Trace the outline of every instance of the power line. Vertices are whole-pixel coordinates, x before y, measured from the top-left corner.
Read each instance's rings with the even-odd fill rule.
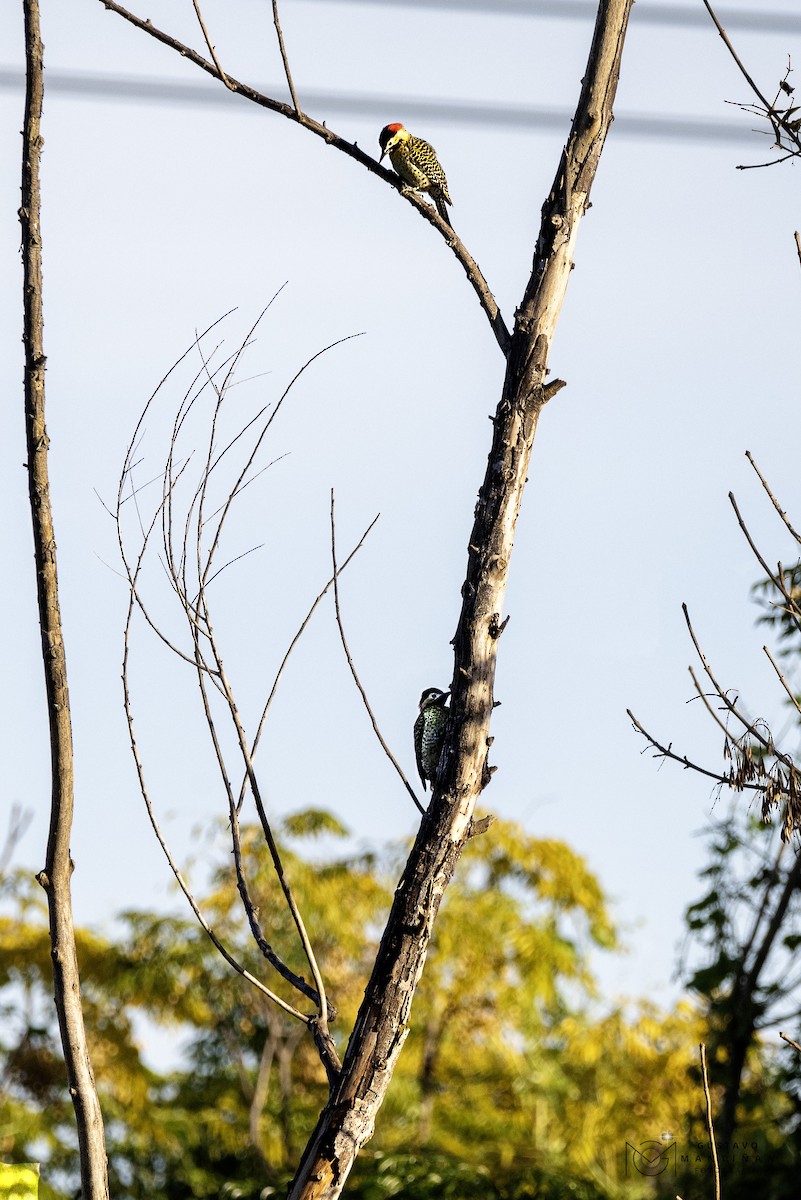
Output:
[[[438,120],[450,124],[524,130],[568,130],[573,114],[570,109],[541,106],[518,106],[361,93],[356,94],[318,89],[303,89],[302,102],[310,115],[316,112],[325,115],[370,116],[382,121],[399,113],[406,119]],[[91,74],[48,69],[45,80],[48,94],[76,98],[99,98],[124,102],[227,107],[242,99],[215,83],[191,83],[126,75]],[[750,128],[737,121],[712,120],[695,117],[637,112],[617,114],[613,128],[616,134],[638,137],[701,142],[740,143],[753,136]],[[0,91],[23,92],[26,76],[21,69],[0,67]]]
[[[591,21],[597,14],[597,0],[348,0],[349,3],[360,3],[378,7],[401,7],[458,12],[469,12],[541,18],[569,19]],[[762,11],[757,9],[745,10],[724,9],[717,14],[726,29],[769,33],[790,34],[801,34],[801,15],[776,10]],[[714,29],[705,11],[676,4],[662,3],[649,4],[646,0],[640,0],[632,9],[632,22],[637,25],[677,26]],[[327,0],[339,4],[343,0]]]

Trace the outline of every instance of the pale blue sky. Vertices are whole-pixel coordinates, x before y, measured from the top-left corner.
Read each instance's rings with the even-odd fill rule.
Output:
[[[251,488],[230,553],[260,541],[265,548],[228,572],[218,591],[218,627],[248,725],[296,626],[328,573],[328,494],[335,487],[342,551],[380,510],[382,519],[341,587],[350,646],[386,736],[411,775],[411,727],[422,688],[447,685],[475,494],[481,482],[504,364],[464,274],[441,240],[394,191],[292,124],[239,100],[224,107],[72,97],[55,91],[45,100],[43,210],[48,411],[54,503],[77,755],[74,894],[77,920],[101,925],[124,907],[173,905],[167,868],[147,826],[128,749],[119,682],[125,590],[116,576],[114,529],[94,493],[110,502],[129,435],[145,398],[200,328],[237,305],[226,331],[230,348],[285,280],[242,375],[270,372],[233,393],[246,412],[276,398],[304,360],[332,339],[364,331],[308,371],[275,424],[267,456],[289,455]],[[684,115],[748,130],[749,121],[723,102],[749,96],[713,29],[660,28],[635,19],[624,56],[617,108],[621,119],[603,155],[550,365],[569,384],[542,416],[513,558],[497,681],[492,758],[499,768],[481,804],[543,836],[563,838],[585,855],[613,900],[633,952],[601,968],[607,995],[668,997],[683,908],[698,894],[699,838],[715,798],[702,780],[644,757],[624,709],[691,756],[718,763],[722,737],[689,700],[691,651],[679,606],[685,600],[718,674],[770,719],[782,709],[747,592],[758,571],[726,500],[733,487],[771,562],[791,552],[743,455],[750,448],[787,508],[801,520],[797,458],[801,432],[797,354],[801,274],[791,235],[799,220],[797,166],[738,173],[736,163],[761,161],[767,138],[732,143],[634,138],[622,132],[626,112]],[[284,0],[282,18],[297,88],[398,97],[383,115],[334,116],[329,124],[375,154],[381,125],[399,119],[435,144],[449,176],[455,226],[483,269],[510,324],[530,266],[539,213],[566,133],[410,120],[401,99],[417,97],[573,109],[590,40],[587,23],[304,0]],[[22,96],[10,86],[0,93],[0,302],[2,411],[0,501],[6,514],[2,603],[6,673],[2,699],[3,810],[17,800],[36,812],[17,859],[42,866],[49,799],[48,759],[24,460],[18,203]],[[328,603],[292,659],[260,760],[272,810],[328,806],[368,843],[412,834],[418,817],[376,745],[342,655]],[[155,643],[137,641],[135,705],[155,802],[178,858],[192,853],[191,831],[225,812],[189,684]],[[43,3],[46,62],[52,72],[119,74],[219,86],[91,0],[65,6]],[[234,76],[284,96],[268,3],[203,6],[223,64]],[[757,79],[772,89],[795,45],[789,36],[749,32],[735,40]],[[141,13],[202,49],[190,6],[151,0]],[[21,5],[0,10],[1,66],[20,66],[23,54]]]

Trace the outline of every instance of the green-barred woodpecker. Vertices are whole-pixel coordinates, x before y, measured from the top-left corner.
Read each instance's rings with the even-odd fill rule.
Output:
[[[433,687],[423,691],[419,704],[420,711],[414,726],[414,743],[417,766],[425,791],[427,779],[432,783],[438,766],[443,744],[445,730],[450,712],[447,702],[450,692],[445,692]]]
[[[445,174],[434,149],[429,143],[413,135],[400,122],[386,125],[379,135],[379,142],[382,152],[379,162],[388,154],[394,170],[406,184],[416,191],[428,193],[433,200],[440,216],[447,224],[451,224],[445,205],[452,205]]]

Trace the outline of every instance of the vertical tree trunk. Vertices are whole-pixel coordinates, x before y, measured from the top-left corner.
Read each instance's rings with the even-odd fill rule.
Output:
[[[52,778],[51,815],[45,868],[37,877],[48,897],[55,999],[69,1085],[77,1120],[83,1200],[104,1200],[108,1197],[107,1170],[103,1122],[90,1061],[83,1019],[71,903],[70,879],[72,867],[69,846],[73,809],[73,757],[70,709],[57,582],[55,541],[50,500],[48,469],[48,441],[45,426],[45,359],[43,347],[42,260],[39,168],[43,141],[40,130],[43,93],[43,56],[37,0],[24,0],[27,81],[22,170],[22,205],[20,212],[24,274],[25,411],[30,502],[32,515],[39,613],[50,733]]]
[[[550,195],[544,204],[531,277],[516,316],[502,396],[495,415],[493,441],[470,540],[461,614],[454,642],[455,660],[449,729],[431,804],[423,820],[396,894],[365,996],[348,1046],[340,1076],[314,1130],[289,1193],[289,1200],[336,1200],[361,1147],[369,1139],[406,1035],[413,994],[423,969],[433,924],[444,892],[470,833],[474,804],[488,777],[487,759],[497,643],[503,628],[500,620],[515,529],[540,411],[559,383],[544,386],[551,344],[570,273],[575,240],[611,119],[624,39],[632,0],[601,0],[588,64],[576,114]]]
[[[742,1080],[748,1053],[755,1041],[757,1024],[761,1014],[757,999],[762,971],[780,932],[791,901],[801,886],[801,855],[794,860],[783,882],[782,890],[766,929],[755,949],[752,962],[748,962],[752,945],[745,946],[739,968],[728,1003],[726,1024],[718,1043],[726,1051],[723,1062],[717,1065],[717,1074],[723,1086],[723,1094],[720,1112],[716,1125],[717,1141],[725,1153],[721,1174],[724,1181],[729,1178],[734,1167],[734,1156],[730,1153],[737,1129],[737,1113],[742,1087]]]

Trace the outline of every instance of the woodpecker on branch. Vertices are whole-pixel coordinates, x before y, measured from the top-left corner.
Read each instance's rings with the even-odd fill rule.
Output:
[[[385,126],[378,137],[382,153],[379,162],[388,154],[393,167],[402,180],[415,191],[428,193],[433,200],[440,216],[447,224],[451,225],[446,206],[452,204],[444,171],[439,162],[434,148],[424,140],[413,135],[399,122]]]
[[[414,725],[414,744],[417,765],[424,791],[426,787],[426,780],[433,782],[442,750],[445,731],[450,712],[446,702],[450,694],[433,687],[425,690],[422,694],[419,704],[420,711]]]

